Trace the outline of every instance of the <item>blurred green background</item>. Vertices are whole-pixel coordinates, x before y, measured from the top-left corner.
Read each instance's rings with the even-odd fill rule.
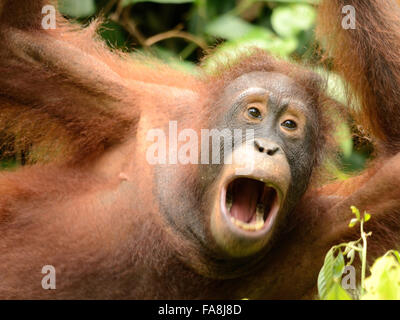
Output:
[[[324,74],[324,78],[328,80],[331,95],[340,101],[344,101],[343,87],[338,77],[331,73],[322,70],[320,63],[319,46],[314,37],[314,30],[318,0],[277,0],[273,1],[247,0],[68,0],[59,0],[60,10],[68,18],[75,23],[86,25],[99,16],[106,16],[99,32],[110,47],[130,52],[137,51],[157,57],[179,68],[192,69],[212,48],[213,56],[232,54],[243,48],[256,46],[280,57],[305,64]],[[337,129],[336,136],[339,140],[341,152],[338,156],[342,165],[340,170],[332,165],[336,177],[345,179],[348,173],[357,171],[363,168],[372,151],[371,145],[358,137],[344,124]],[[25,162],[25,154],[15,154],[0,162],[0,167],[8,169]],[[205,64],[205,68],[213,68],[213,58]]]
[[[105,15],[109,20],[103,24],[101,34],[110,46],[128,50],[140,50],[157,56],[172,63],[179,62],[190,67],[190,63],[196,63],[203,57],[206,50],[219,44],[219,50],[230,50],[250,46],[257,46],[283,57],[303,57],[313,43],[313,28],[316,14],[314,6],[318,0],[285,0],[271,1],[237,0],[157,0],[150,1],[140,0],[60,0],[60,9],[63,14],[82,23],[88,23],[92,19],[100,14]]]

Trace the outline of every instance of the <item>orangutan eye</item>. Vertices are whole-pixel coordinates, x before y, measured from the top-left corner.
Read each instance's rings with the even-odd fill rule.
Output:
[[[281,126],[285,128],[286,129],[291,130],[295,130],[297,127],[297,123],[295,121],[291,120],[287,120],[282,123],[281,122]]]
[[[254,107],[252,107],[247,110],[248,114],[251,118],[257,119],[261,119],[262,117],[260,110]]]

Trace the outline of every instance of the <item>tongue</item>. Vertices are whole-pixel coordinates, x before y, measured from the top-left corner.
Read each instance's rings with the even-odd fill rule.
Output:
[[[235,183],[233,189],[233,202],[230,213],[236,219],[244,222],[249,223],[255,215],[257,203],[259,195],[259,191],[257,187],[257,184],[250,180],[242,180]]]

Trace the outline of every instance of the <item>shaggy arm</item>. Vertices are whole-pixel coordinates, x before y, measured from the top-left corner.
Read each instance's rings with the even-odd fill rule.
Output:
[[[62,18],[57,18],[56,30],[44,30],[40,24],[43,18],[42,7],[49,1],[13,1],[0,1],[0,74],[0,127],[5,131],[2,135],[2,144],[11,142],[16,146],[29,144],[46,146],[52,149],[45,152],[58,151],[66,159],[76,162],[92,159],[111,146],[122,141],[134,128],[138,120],[139,110],[135,106],[135,95],[118,72],[117,67],[110,64],[111,58],[120,59],[107,51],[100,42],[95,40],[95,26],[72,34]],[[19,137],[23,141],[16,141]]]
[[[351,91],[350,100],[361,102],[355,117],[356,121],[364,125],[377,140],[379,147],[385,152],[393,155],[400,150],[400,110],[399,106],[400,96],[400,7],[398,1],[394,0],[383,1],[379,0],[336,0],[334,1],[324,1],[320,8],[317,35],[326,40],[328,52],[333,58],[334,64],[334,69],[342,75],[350,86]],[[342,22],[346,25],[347,18],[355,18],[355,29],[343,27]]]

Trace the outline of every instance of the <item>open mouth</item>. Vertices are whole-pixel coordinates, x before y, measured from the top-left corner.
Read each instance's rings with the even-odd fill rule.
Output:
[[[230,182],[224,191],[226,197],[223,197],[225,209],[224,211],[233,225],[240,229],[252,232],[267,229],[268,230],[279,210],[279,200],[277,190],[261,181],[252,178],[240,177]]]

